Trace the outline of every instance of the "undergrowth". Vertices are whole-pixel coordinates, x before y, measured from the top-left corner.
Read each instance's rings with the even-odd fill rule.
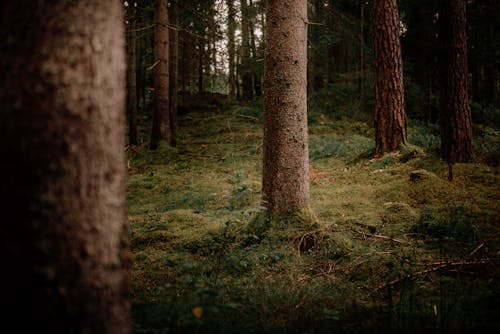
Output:
[[[331,96],[325,93],[310,110],[311,206],[318,224],[274,224],[262,217],[263,209],[260,204],[262,143],[262,115],[260,102],[243,106],[227,102],[205,110],[199,106],[181,116],[177,149],[162,144],[157,151],[150,151],[146,144],[129,150],[128,206],[133,265],[133,307],[134,333],[417,333],[492,333],[500,329],[498,300],[500,288],[498,279],[499,237],[499,173],[494,167],[485,163],[455,164],[453,182],[447,181],[448,166],[438,159],[439,136],[435,127],[415,124],[410,127],[410,145],[379,159],[373,159],[373,134],[369,116],[359,112],[354,105],[325,105],[329,113],[319,107],[321,99],[327,100]],[[495,130],[488,128],[479,141],[485,148],[499,141]],[[263,229],[250,228],[260,218]],[[348,87],[340,87],[348,94]]]

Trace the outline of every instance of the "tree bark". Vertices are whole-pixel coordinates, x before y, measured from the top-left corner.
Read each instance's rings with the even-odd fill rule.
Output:
[[[405,110],[403,79],[403,69],[401,49],[399,34],[399,21],[396,0],[371,0],[370,16],[371,28],[373,39],[374,64],[375,72],[375,115],[374,115],[376,155],[381,155],[386,151],[396,150],[401,144],[407,144],[407,126]]]
[[[286,213],[306,206],[310,200],[307,117],[307,0],[268,0],[266,6],[266,41],[264,83],[264,150],[263,173],[263,201],[268,211],[278,213]]]
[[[169,110],[169,29],[167,0],[156,0],[155,13],[155,39],[154,52],[155,56],[154,69],[154,89],[153,112],[153,119],[151,139],[151,149],[156,149],[161,140],[166,140],[169,144],[171,141],[171,130]]]
[[[136,70],[136,8],[134,2],[128,4],[127,11],[128,30],[127,33],[127,112],[129,120],[129,145],[138,145],[137,132],[137,93]]]
[[[3,2],[0,6],[0,37],[4,46],[0,55],[0,154],[2,158],[0,173],[6,176],[0,185],[0,253],[3,270],[0,283],[3,288],[2,301],[7,307],[3,309],[0,332],[91,333],[130,333],[130,262],[126,238],[125,185],[125,42],[123,3],[119,1],[80,0],[70,1],[39,1],[17,0]]]
[[[169,71],[169,99],[170,107],[169,105],[170,125],[170,145],[176,147],[176,131],[178,127],[177,115],[178,113],[178,64],[179,46],[178,48],[179,40],[179,15],[178,17],[179,9],[179,0],[170,0],[170,12],[169,10],[171,28],[169,34],[170,47],[169,48],[169,62],[170,66]]]
[[[466,27],[466,0],[441,0],[440,26],[441,30],[441,80],[441,150],[442,158],[450,163],[470,161],[473,157],[471,119],[468,94],[467,42]]]
[[[229,75],[228,81],[229,89],[229,96],[234,97],[236,93],[235,63],[235,35],[236,25],[235,18],[236,12],[234,6],[233,0],[227,0],[226,4],[228,8],[228,39]]]

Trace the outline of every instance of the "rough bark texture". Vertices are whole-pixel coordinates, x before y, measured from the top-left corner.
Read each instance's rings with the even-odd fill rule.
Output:
[[[138,145],[137,132],[137,94],[136,71],[136,8],[133,2],[127,6],[127,19],[128,23],[127,40],[127,112],[129,120],[129,145]]]
[[[156,150],[161,140],[165,140],[170,143],[171,139],[169,107],[169,30],[167,0],[156,0],[155,15],[155,39],[154,52],[155,56],[154,71],[154,89],[153,112],[153,119],[151,141],[151,148]]]
[[[129,256],[127,252],[125,198],[125,53],[123,3],[117,0],[39,1],[17,0],[3,2],[0,6],[0,40],[4,43],[0,55],[0,154],[2,158],[0,173],[5,176],[0,185],[0,249],[2,268],[1,280],[3,309],[0,332],[41,333],[130,333],[129,302]]]
[[[264,86],[264,151],[263,174],[263,198],[264,204],[270,212],[279,213],[291,212],[308,204],[310,196],[309,187],[309,174],[307,116],[307,0],[268,0],[266,6],[266,40]]]
[[[376,102],[374,119],[375,123],[375,133],[376,155],[380,155],[387,151],[395,150],[403,143],[407,143],[407,128],[405,110],[403,82],[403,68],[399,32],[399,21],[396,0],[374,0],[370,2],[370,14],[371,30],[373,38],[374,65],[375,71],[375,96]]]
[[[472,142],[471,117],[468,96],[468,84],[466,18],[466,0],[441,0],[442,9],[440,14],[441,38],[442,51],[441,56],[441,75],[442,79],[441,86],[441,151],[443,159],[451,163],[471,161],[473,155]]]
[[[169,98],[170,108],[169,112],[170,118],[170,146],[176,146],[176,130],[178,126],[177,122],[178,100],[178,63],[179,47],[178,49],[179,33],[178,27],[179,25],[179,0],[170,0],[170,9],[169,13],[170,17],[170,24],[171,26],[169,40],[170,44],[169,51],[169,62],[170,66],[169,73]]]

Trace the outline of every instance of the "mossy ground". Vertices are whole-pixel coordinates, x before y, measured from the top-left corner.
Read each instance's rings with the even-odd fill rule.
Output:
[[[500,328],[499,310],[500,284],[498,280],[500,181],[497,167],[479,163],[454,165],[454,181],[447,181],[448,166],[438,158],[432,126],[414,125],[409,128],[411,145],[377,160],[373,159],[373,134],[369,116],[344,110],[340,114],[312,106],[310,110],[311,206],[317,218],[317,225],[271,224],[260,233],[248,226],[262,214],[260,199],[262,144],[261,113],[257,104],[242,107],[229,101],[216,106],[209,106],[181,115],[177,149],[163,145],[156,151],[150,151],[146,143],[128,152],[128,208],[133,264],[133,308],[134,332],[139,333],[367,333],[375,332],[436,333],[494,332]],[[147,138],[146,126],[141,134]],[[490,138],[498,144],[497,135]]]

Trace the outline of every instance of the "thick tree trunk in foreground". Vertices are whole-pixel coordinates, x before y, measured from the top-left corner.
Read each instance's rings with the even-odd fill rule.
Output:
[[[125,181],[125,56],[123,3],[119,1],[80,0],[76,1],[39,1],[17,0],[4,2],[0,6],[0,39],[4,45],[0,54],[0,154],[2,158],[0,173],[5,176],[0,185],[0,254],[3,268],[1,278],[3,311],[0,332],[95,333],[130,333],[129,302],[129,258],[126,245]]]
[[[376,155],[380,155],[387,151],[395,150],[403,143],[407,143],[407,130],[403,83],[403,68],[399,32],[399,21],[396,0],[371,0],[370,14],[371,30],[373,38],[374,63],[376,80],[375,85],[375,97],[376,101],[375,112],[375,133]]]
[[[169,39],[168,16],[167,0],[156,0],[155,15],[155,39],[154,52],[155,56],[154,69],[154,89],[153,112],[153,119],[151,139],[151,148],[156,150],[161,140],[165,140],[170,143],[171,141],[171,131],[169,111]]]
[[[266,41],[264,87],[264,151],[263,174],[263,201],[268,210],[275,213],[284,213],[299,209],[308,204],[310,196],[309,191],[309,171],[308,148],[307,115],[307,0],[268,0],[266,6]]]
[[[442,0],[442,9],[440,14],[441,28],[441,43],[442,47],[441,60],[441,75],[442,79],[441,86],[441,151],[443,159],[452,163],[469,161],[473,158],[472,140],[471,119],[468,95],[468,84],[466,18],[466,0]]]
[[[176,146],[176,130],[178,126],[177,116],[178,110],[178,61],[179,49],[178,45],[179,37],[179,32],[178,28],[179,24],[179,19],[178,15],[179,9],[179,0],[171,0],[170,5],[170,24],[174,26],[170,30],[169,65],[170,63],[169,76],[169,97],[170,109],[169,113],[170,117],[170,146]]]
[[[127,19],[128,23],[127,40],[127,112],[129,120],[129,145],[138,145],[137,130],[137,94],[136,71],[136,8],[133,2],[127,6]]]

